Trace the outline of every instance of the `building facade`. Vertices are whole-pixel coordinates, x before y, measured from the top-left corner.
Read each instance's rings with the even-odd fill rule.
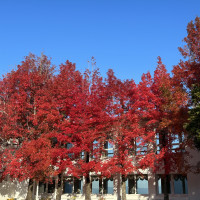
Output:
[[[126,196],[127,200],[160,200],[164,199],[164,179],[167,178],[167,191],[170,200],[200,200],[200,153],[193,149],[194,150],[189,149],[191,157],[188,157],[191,167],[191,172],[184,174],[179,174],[175,172],[165,176],[162,171],[153,174],[150,170],[141,171],[141,174],[131,174],[126,177]],[[91,175],[90,177],[91,181],[91,196],[92,200],[98,200],[102,199],[111,200],[120,200],[122,195],[121,186],[121,179],[119,175],[109,178],[99,178],[96,174]],[[85,181],[83,177],[79,179],[69,176],[65,176],[63,182],[63,189],[62,200],[83,200],[85,197]],[[16,181],[10,181],[9,179],[0,183],[0,200],[6,200],[10,198],[15,198],[18,200],[25,200],[28,186],[28,180],[20,183]],[[36,200],[43,199],[56,199],[56,193],[57,183],[55,178],[51,183],[44,183],[40,182],[34,184],[33,193]],[[113,157],[113,151],[112,146],[108,144],[106,148],[107,152],[107,157]]]

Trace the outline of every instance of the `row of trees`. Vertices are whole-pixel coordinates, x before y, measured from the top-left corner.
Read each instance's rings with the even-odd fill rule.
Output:
[[[187,44],[187,51],[181,49],[182,54],[190,57],[186,62],[181,61],[179,65],[174,67],[172,78],[168,73],[160,58],[153,76],[149,73],[143,75],[139,84],[135,84],[133,80],[122,81],[115,76],[113,71],[109,70],[105,79],[99,74],[98,68],[91,71],[87,70],[83,73],[79,72],[74,65],[68,61],[60,66],[59,72],[55,72],[55,68],[46,56],[37,57],[31,54],[14,70],[3,77],[0,83],[0,140],[1,144],[0,155],[0,168],[2,181],[8,174],[11,179],[16,179],[20,181],[29,180],[27,199],[32,199],[33,182],[50,181],[52,177],[58,177],[57,192],[57,200],[61,200],[63,176],[68,175],[85,178],[85,200],[91,200],[91,190],[90,174],[93,172],[102,177],[110,177],[120,173],[122,184],[122,199],[126,200],[125,182],[126,176],[131,173],[141,173],[140,169],[149,169],[155,172],[162,169],[168,174],[172,171],[178,170],[185,174],[186,170],[181,163],[185,163],[182,150],[186,142],[173,149],[173,141],[182,137],[184,130],[183,125],[187,122],[189,97],[187,88],[193,88],[193,82],[199,83],[199,32],[200,23],[197,17],[194,25],[192,21],[188,26],[188,36],[185,40]],[[105,160],[101,156],[106,153],[104,146],[107,141],[114,146],[114,157]],[[167,189],[164,198],[168,198]],[[95,65],[94,58],[90,64]],[[186,128],[190,129],[191,123]],[[196,35],[192,33],[195,29]]]

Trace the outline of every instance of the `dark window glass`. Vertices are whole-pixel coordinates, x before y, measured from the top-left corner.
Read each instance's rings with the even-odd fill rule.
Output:
[[[170,175],[169,177],[169,175],[163,176],[165,175],[157,175],[157,180],[158,194],[162,194],[165,193],[165,179],[166,181],[166,185],[167,193],[170,194],[171,192]]]
[[[177,194],[188,194],[187,178],[186,176],[180,175],[174,175],[174,193]]]
[[[48,193],[54,193],[55,189],[55,180],[54,180],[50,183],[48,183]]]
[[[82,192],[82,187],[83,183],[82,185],[82,180],[76,179],[74,181],[74,193],[81,194]]]
[[[39,183],[39,193],[44,193],[46,188],[46,183],[40,182]]]
[[[73,146],[73,144],[69,143],[67,143],[66,147],[68,150],[72,148]],[[71,159],[74,154],[73,153],[69,153],[68,155]]]
[[[72,182],[66,181],[64,183],[64,193],[67,193],[71,194],[72,192],[73,186]]]
[[[126,182],[126,193],[129,194],[135,194],[135,181],[134,176],[128,176]]]
[[[73,146],[73,144],[69,143],[67,143],[67,149],[71,149]]]
[[[113,194],[113,180],[112,180],[107,179],[103,180],[103,190],[104,188],[103,193],[106,194]]]
[[[113,157],[113,146],[110,142],[106,141],[104,145],[104,149],[106,150],[105,155],[107,157]]]

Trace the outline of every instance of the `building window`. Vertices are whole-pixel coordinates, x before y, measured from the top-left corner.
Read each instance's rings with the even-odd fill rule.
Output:
[[[139,137],[137,137],[136,140],[136,155],[145,155],[147,152],[147,145],[143,139]]]
[[[67,143],[66,146],[67,150],[70,150],[73,146],[73,144],[71,143]],[[69,158],[73,158],[71,157],[75,154],[71,153],[68,153]]]
[[[130,155],[135,155],[136,153],[136,140],[135,139],[131,139],[130,141],[129,154]]]
[[[48,183],[48,193],[54,193],[55,189],[55,180],[51,181],[53,182]]]
[[[107,157],[113,157],[113,144],[109,143],[111,142],[106,141],[104,145],[105,155]]]
[[[94,140],[93,143],[93,148],[91,154],[92,159],[93,158],[97,158],[98,157],[99,149],[99,142],[96,140]]]
[[[64,183],[64,193],[65,193],[72,194],[70,193],[82,194],[83,192],[83,181],[80,179],[75,178],[71,177],[72,178],[68,178],[68,180],[65,180]]]
[[[100,189],[101,191],[100,183],[102,180],[101,178],[100,181],[98,177],[92,177],[92,194],[97,194],[101,193]]]
[[[81,159],[84,159],[84,152],[83,150],[80,154]]]
[[[103,182],[103,194],[113,194],[113,180],[111,179],[104,179]]]
[[[182,134],[172,134],[174,133],[167,134],[163,134],[165,133],[161,134],[157,133],[156,136],[156,142],[157,150],[157,154],[159,154],[161,149],[162,149],[163,146],[168,146],[172,153],[174,153],[179,151],[180,152],[185,152],[185,149],[182,148],[181,145],[184,140],[184,135]]]
[[[126,186],[126,193],[129,194],[148,194],[148,176],[146,175],[131,175],[127,177]]]
[[[92,194],[113,194],[113,179],[103,179],[103,180],[98,177],[94,177],[96,176],[92,177]]]
[[[72,143],[67,143],[66,147],[68,148],[66,149],[70,149],[74,146],[73,145]]]
[[[143,176],[138,175],[137,177],[136,175],[136,193],[139,194],[148,194],[148,179],[147,175],[143,175]]]
[[[156,133],[156,153],[159,154],[161,149],[161,141],[160,134],[158,133]]]
[[[133,175],[131,175],[127,177],[126,184],[126,193],[129,194],[135,194],[135,179]]]
[[[187,178],[186,176],[178,174],[174,175],[174,193],[177,194],[188,194]]]
[[[184,135],[182,134],[180,135],[176,134],[172,136],[171,149],[173,153],[177,152],[177,151],[181,152],[185,152],[185,149],[181,147],[182,142],[183,144],[184,139]]]
[[[46,186],[47,184],[43,182],[39,182],[39,194],[41,194],[45,192],[46,190]]]
[[[171,188],[170,175],[157,175],[157,188],[158,194],[162,194],[165,193],[165,179],[166,181],[166,189],[168,194],[172,193],[171,192]]]
[[[74,179],[74,193],[78,194],[82,194],[82,193],[83,189],[82,191],[83,185],[83,184],[82,180],[78,179]]]
[[[73,181],[70,181],[68,180],[64,182],[64,191],[62,192],[70,194],[73,192]]]

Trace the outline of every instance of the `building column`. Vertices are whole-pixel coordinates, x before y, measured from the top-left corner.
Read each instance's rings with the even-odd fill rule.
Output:
[[[155,182],[157,182],[156,178],[157,178],[154,173],[149,173],[148,176],[148,184],[149,198],[150,200],[153,199],[151,200],[155,199],[157,192],[157,183]]]
[[[121,179],[120,174],[117,174],[117,175],[113,177],[113,190],[114,200],[121,200],[121,180],[120,182]]]
[[[55,185],[54,196],[55,200],[56,200],[57,191],[58,185],[58,176],[56,176],[55,181]]]
[[[39,182],[37,180],[36,185],[36,198],[34,199],[38,200],[40,198],[38,197],[39,191]]]
[[[33,190],[32,195],[33,199],[35,199],[36,189],[36,181],[34,179],[33,184]]]

